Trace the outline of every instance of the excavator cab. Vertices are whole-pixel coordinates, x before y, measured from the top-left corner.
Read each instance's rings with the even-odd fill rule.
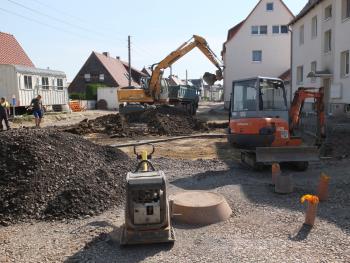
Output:
[[[281,79],[258,77],[256,78],[248,79],[233,82],[233,87],[231,97],[231,102],[230,119],[251,118],[281,118],[288,122],[288,108],[284,83]]]

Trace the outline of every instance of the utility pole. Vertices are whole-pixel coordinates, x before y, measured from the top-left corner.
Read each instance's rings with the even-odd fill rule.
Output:
[[[186,68],[186,85],[188,85],[188,72]]]
[[[131,37],[129,34],[128,39],[128,56],[129,72],[129,87],[131,87],[131,78],[132,80],[131,75]]]

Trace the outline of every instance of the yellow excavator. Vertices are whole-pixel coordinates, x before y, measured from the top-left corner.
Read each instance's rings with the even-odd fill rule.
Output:
[[[194,106],[199,103],[194,97],[192,92],[186,92],[191,90],[189,86],[187,91],[185,87],[181,87],[181,92],[171,92],[173,98],[169,98],[169,88],[167,81],[161,77],[163,77],[164,70],[171,66],[178,60],[196,47],[217,67],[216,75],[206,72],[203,77],[203,78],[207,84],[212,85],[216,82],[223,79],[223,68],[222,64],[216,55],[210,48],[207,42],[204,38],[197,35],[194,35],[191,39],[187,41],[167,56],[160,62],[152,65],[152,73],[151,77],[145,77],[141,79],[141,88],[133,87],[125,87],[118,90],[118,99],[120,106],[120,113],[128,113],[143,110],[147,105],[168,104],[174,105],[179,104],[188,104]],[[193,109],[192,112],[194,114]]]

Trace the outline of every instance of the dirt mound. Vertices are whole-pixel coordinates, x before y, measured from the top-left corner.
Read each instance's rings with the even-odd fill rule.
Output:
[[[124,198],[124,181],[126,173],[134,167],[133,162],[122,152],[109,147],[99,146],[85,140],[79,136],[50,129],[35,130],[31,129],[22,129],[0,133],[0,143],[1,147],[0,156],[0,223],[6,224],[26,219],[77,218],[86,215],[92,215],[97,214],[115,205],[120,205]]]
[[[154,108],[148,108],[145,112],[141,113],[130,114],[124,117],[118,114],[112,114],[99,117],[93,120],[84,120],[77,125],[64,130],[68,132],[81,135],[92,133],[104,133],[114,137],[132,137],[152,134],[153,135],[168,135],[172,136],[177,135],[186,135],[191,134],[197,131],[205,131],[208,129],[206,125],[184,111],[173,107],[165,106],[161,106]]]
[[[152,109],[152,108],[144,112],[143,114],[134,116],[136,122],[140,122],[147,123],[149,130],[152,134],[161,135],[172,135],[170,136],[179,135],[186,135],[194,133],[196,131],[202,131],[207,130],[206,125],[184,111],[173,107],[166,106],[162,106]],[[129,122],[130,124],[133,120],[129,118]]]

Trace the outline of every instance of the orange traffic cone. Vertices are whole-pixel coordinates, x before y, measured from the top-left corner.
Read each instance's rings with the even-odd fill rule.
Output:
[[[280,165],[277,163],[273,163],[272,166],[272,184],[275,185],[276,183],[277,178],[280,174],[281,175]]]
[[[318,196],[320,201],[326,201],[328,199],[329,195],[329,185],[330,177],[325,174],[326,173],[321,173],[321,175],[318,187]]]
[[[301,203],[303,203],[308,200],[308,204],[305,216],[305,221],[304,223],[305,225],[314,226],[315,221],[317,212],[318,202],[319,204],[319,199],[317,196],[311,195],[304,195],[301,199]]]

